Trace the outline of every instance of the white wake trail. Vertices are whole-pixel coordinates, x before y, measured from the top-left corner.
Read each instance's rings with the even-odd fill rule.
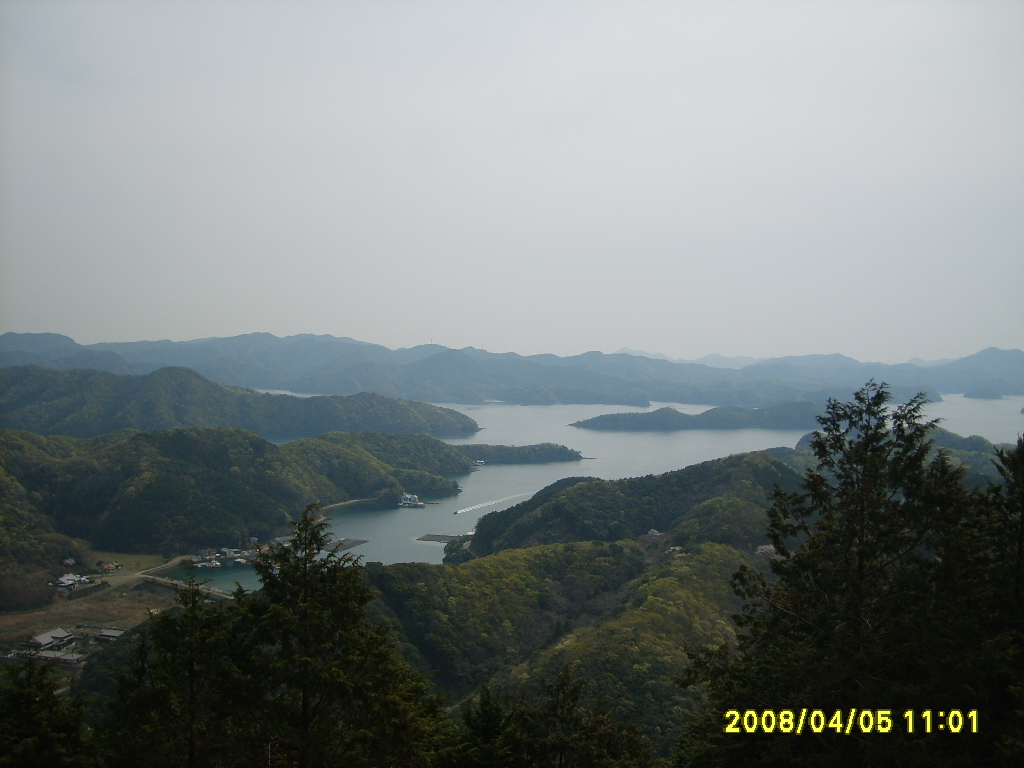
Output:
[[[457,510],[454,514],[458,514],[476,510],[488,506],[500,503],[525,496],[533,495],[528,492],[526,493],[522,493],[511,496],[485,502]]]

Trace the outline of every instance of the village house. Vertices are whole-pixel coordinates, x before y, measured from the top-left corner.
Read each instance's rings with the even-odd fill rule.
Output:
[[[58,651],[65,648],[74,642],[74,635],[70,632],[60,627],[56,628],[32,637],[27,643],[30,649],[37,652],[51,652]]]
[[[87,658],[85,654],[67,650],[47,650],[32,654],[32,658],[39,661],[54,662],[63,667],[72,668],[80,668],[84,663]]]
[[[96,634],[95,639],[97,642],[104,643],[109,643],[116,640],[127,631],[126,630],[114,628],[105,628]]]
[[[67,573],[50,583],[50,586],[57,587],[58,590],[65,591],[72,590],[81,584],[89,584],[91,580],[87,577],[71,573]]]

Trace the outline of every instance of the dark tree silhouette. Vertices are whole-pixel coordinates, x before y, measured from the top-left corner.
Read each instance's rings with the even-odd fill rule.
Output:
[[[86,704],[78,698],[59,698],[58,693],[58,680],[49,666],[34,660],[26,660],[16,664],[4,665],[3,679],[0,683],[0,765],[21,768],[89,768],[97,764],[92,738],[84,723]]]

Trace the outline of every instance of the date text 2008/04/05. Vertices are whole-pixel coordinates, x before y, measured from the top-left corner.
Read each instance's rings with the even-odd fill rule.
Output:
[[[893,732],[895,722],[902,721],[902,733],[928,733],[945,731],[955,733],[978,733],[978,713],[976,709],[967,711],[966,715],[960,710],[906,710],[894,721],[891,709],[865,709],[836,710],[830,714],[820,709],[803,708],[798,710],[729,710],[723,715],[727,722],[723,732],[736,734],[771,733],[797,734],[810,733],[819,734],[829,730],[842,735],[877,733],[884,734]]]

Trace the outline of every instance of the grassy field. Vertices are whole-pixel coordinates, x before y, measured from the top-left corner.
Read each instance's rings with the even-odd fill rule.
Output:
[[[116,562],[123,566],[122,571],[135,573],[165,564],[168,560],[160,555],[136,554],[127,554],[87,549],[88,558],[85,563],[93,568],[100,561],[105,562]]]
[[[128,629],[148,618],[151,610],[162,610],[175,604],[175,593],[170,587],[145,581],[138,575],[139,571],[162,565],[167,561],[162,556],[118,553],[89,550],[86,565],[95,566],[97,561],[121,563],[122,569],[106,576],[94,576],[96,580],[105,580],[111,584],[108,588],[75,600],[57,597],[48,605],[33,610],[0,614],[0,650],[5,651],[15,647],[34,635],[59,626],[73,631],[78,624],[96,627],[112,627]]]

